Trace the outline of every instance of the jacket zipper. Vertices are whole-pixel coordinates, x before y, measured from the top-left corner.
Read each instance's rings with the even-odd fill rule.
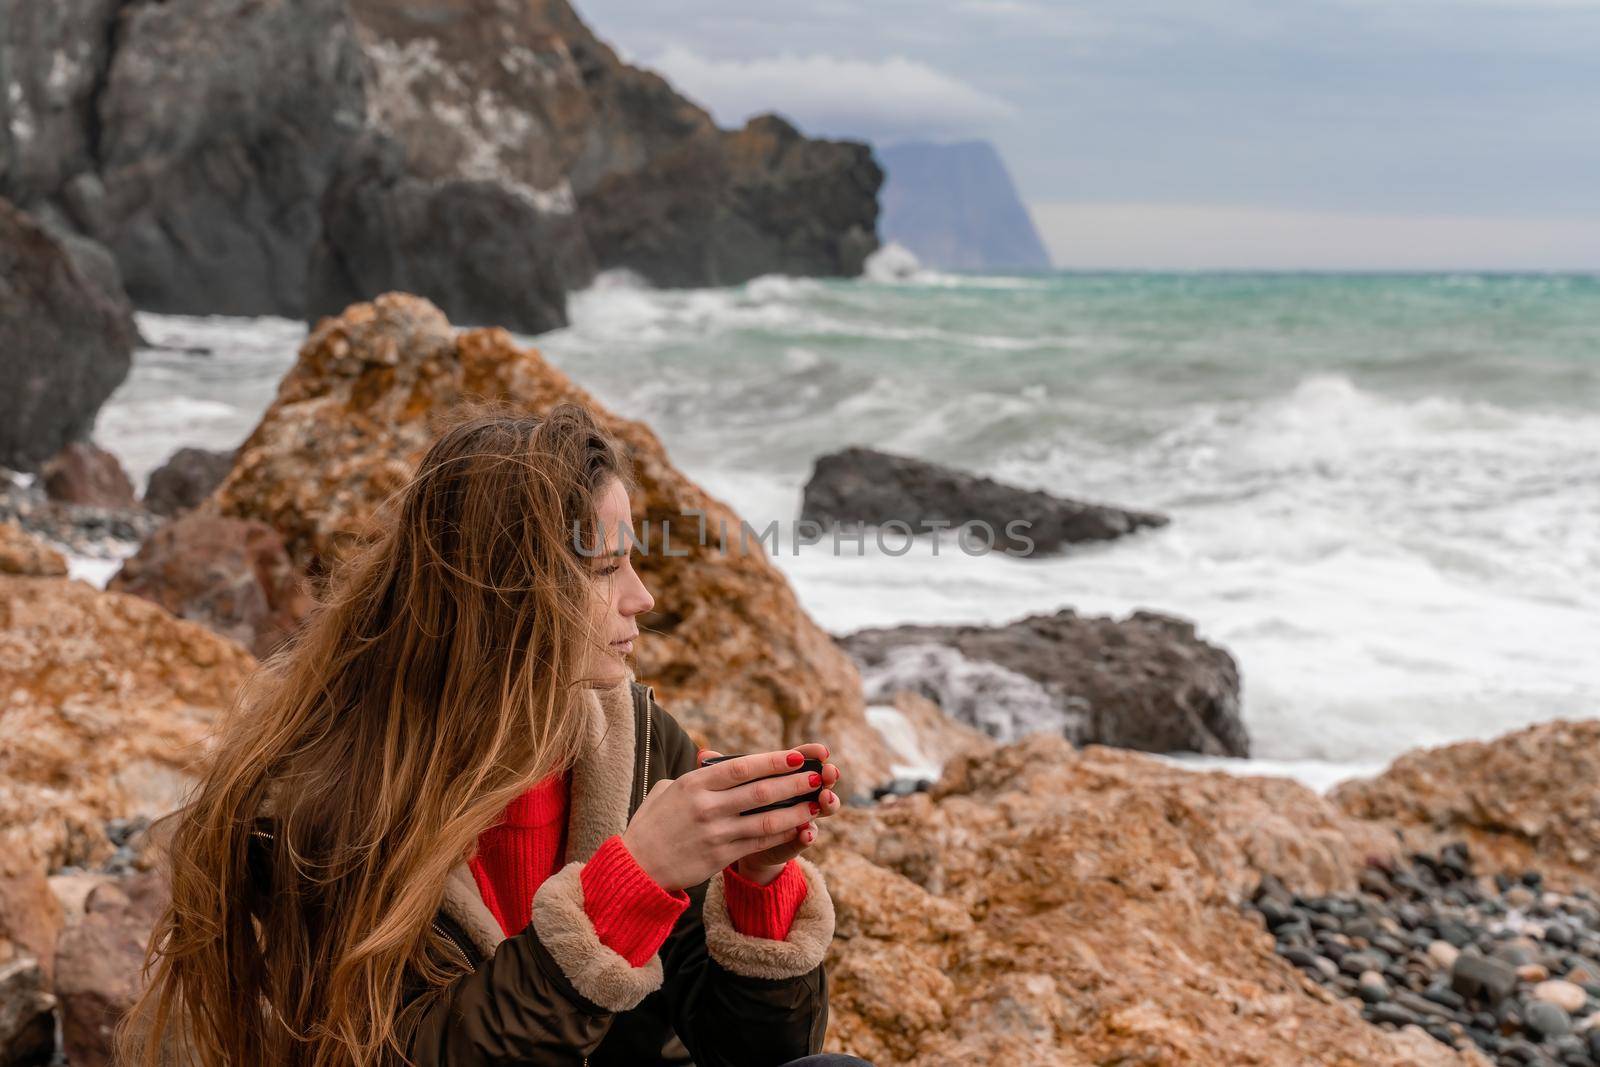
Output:
[[[644,771],[641,789],[640,801],[641,805],[647,796],[649,783],[650,743],[652,720],[653,688],[647,686],[646,725],[644,737]]]
[[[459,957],[462,964],[470,971],[475,970],[467,953],[458,940],[436,919],[430,922],[431,926],[446,942],[451,950]],[[253,836],[269,841],[274,841],[274,835],[268,831],[257,829],[251,831]]]
[[[471,963],[470,959],[463,947],[447,929],[435,919],[430,924],[445,940],[450,947],[460,959],[463,965],[471,972],[476,970]]]

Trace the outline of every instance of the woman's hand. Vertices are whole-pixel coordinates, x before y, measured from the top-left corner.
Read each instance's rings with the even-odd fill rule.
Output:
[[[738,813],[808,793],[822,785],[838,778],[838,768],[827,766],[815,785],[809,773],[795,771],[805,757],[827,753],[822,745],[806,745],[799,748],[746,755],[690,771],[677,778],[657,781],[622,834],[623,842],[642,869],[663,888],[673,891],[698,884],[740,858],[796,842],[801,827],[809,826],[814,815],[803,802],[747,816]],[[830,811],[837,808],[836,796]]]
[[[835,815],[843,805],[833,788],[824,788],[817,801],[809,806],[813,820],[801,826],[793,839],[740,858],[735,868],[740,875],[762,885],[768,884],[780,874],[789,860],[798,855],[815,842],[818,832],[815,820]],[[820,743],[808,743],[796,747],[806,757],[826,761],[829,755],[827,747]],[[826,762],[820,775],[823,787],[835,787],[842,773],[835,765]],[[699,752],[697,758],[699,762],[719,756],[718,752],[707,749]]]

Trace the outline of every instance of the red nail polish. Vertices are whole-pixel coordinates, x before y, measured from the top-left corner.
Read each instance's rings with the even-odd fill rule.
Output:
[[[818,804],[812,801],[809,805],[809,810],[811,814],[815,815],[820,813],[820,808]]]
[[[803,755],[797,752],[791,752],[786,756],[788,765],[792,767],[799,767],[804,761]]]
[[[821,775],[813,771],[808,778],[808,786],[816,787],[821,785]]]

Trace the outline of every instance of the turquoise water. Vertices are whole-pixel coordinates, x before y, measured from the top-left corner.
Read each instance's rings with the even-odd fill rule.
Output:
[[[1015,277],[917,273],[902,279],[819,281],[769,277],[732,289],[658,292],[609,277],[572,299],[572,327],[530,341],[618,412],[649,422],[679,466],[755,524],[793,520],[815,456],[859,443],[957,465],[1029,488],[1170,513],[1172,526],[1049,561],[967,555],[923,542],[903,556],[822,545],[776,557],[808,609],[830,631],[909,621],[1002,621],[1063,606],[1118,615],[1142,607],[1184,615],[1240,661],[1246,718],[1263,764],[1318,782],[1373,767],[1412,745],[1488,735],[1542,718],[1600,714],[1600,277],[1454,274],[1448,275],[1066,274]],[[209,344],[211,357],[148,351],[102,417],[99,433],[139,477],[181,442],[237,443],[269,402],[299,329],[282,321],[141,317],[145,334],[169,344]]]

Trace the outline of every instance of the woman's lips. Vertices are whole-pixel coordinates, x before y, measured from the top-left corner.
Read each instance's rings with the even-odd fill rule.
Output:
[[[611,647],[623,652],[632,652],[634,642],[631,638],[624,641],[616,642],[611,642]]]

